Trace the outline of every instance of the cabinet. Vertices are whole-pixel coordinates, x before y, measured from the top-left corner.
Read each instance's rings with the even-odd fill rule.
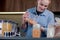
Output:
[[[36,6],[37,1],[35,0],[0,0],[0,13],[1,11],[4,12],[2,11],[10,12],[14,12],[25,11],[29,8]],[[52,1],[48,8],[50,10],[56,12],[56,11],[60,11],[60,4],[59,0],[50,0]]]

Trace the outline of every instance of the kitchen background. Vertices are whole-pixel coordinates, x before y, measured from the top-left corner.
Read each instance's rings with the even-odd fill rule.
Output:
[[[36,0],[0,0],[0,11],[5,12],[15,12],[26,11],[26,9],[36,6]],[[59,0],[52,0],[52,1],[48,9],[55,12],[59,12],[60,10],[60,4]],[[32,4],[32,5],[31,6],[31,4]]]
[[[29,8],[36,6],[36,0],[0,0],[0,12],[24,12]],[[16,14],[18,13],[14,14],[13,13],[11,14],[7,13],[9,14],[0,14],[0,19],[5,20],[10,20],[14,21],[18,23],[18,26],[20,29],[22,21],[22,15],[24,14]],[[58,0],[52,0],[52,1],[48,8],[50,10],[55,14],[55,17],[60,17],[60,1]]]

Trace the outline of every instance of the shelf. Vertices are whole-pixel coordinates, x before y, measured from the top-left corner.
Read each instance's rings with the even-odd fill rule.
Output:
[[[0,12],[0,14],[24,14],[26,12]]]

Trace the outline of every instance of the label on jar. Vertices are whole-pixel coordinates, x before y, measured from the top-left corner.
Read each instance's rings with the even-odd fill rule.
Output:
[[[40,38],[41,31],[40,30],[40,25],[38,24],[34,25],[33,24],[32,36],[34,38]]]
[[[54,37],[55,29],[53,25],[49,25],[47,29],[47,38],[51,38]]]

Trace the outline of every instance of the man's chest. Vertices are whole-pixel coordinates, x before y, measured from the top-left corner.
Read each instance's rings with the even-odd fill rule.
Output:
[[[37,16],[39,15],[31,15],[30,17],[35,21],[40,24],[40,25],[45,26],[47,25],[48,17],[41,15]]]

